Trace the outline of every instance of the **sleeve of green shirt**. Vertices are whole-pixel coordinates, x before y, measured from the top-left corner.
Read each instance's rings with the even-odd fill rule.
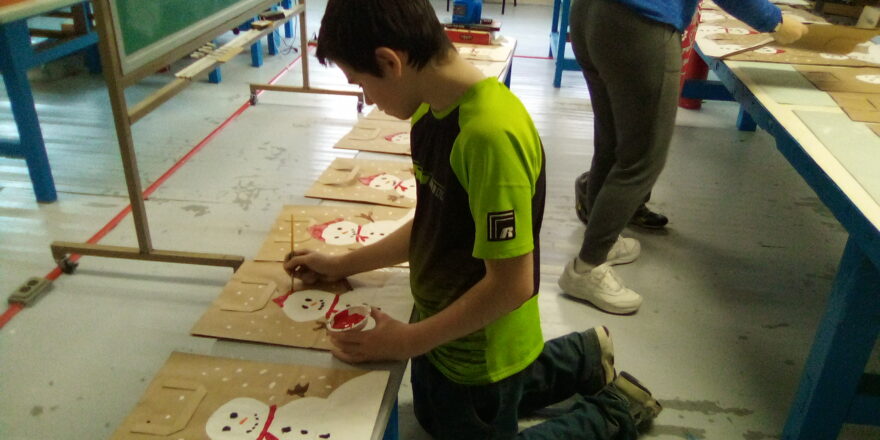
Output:
[[[512,133],[495,129],[467,128],[460,133],[452,149],[450,163],[459,181],[468,193],[470,209],[475,225],[475,238],[473,256],[482,259],[499,259],[516,257],[532,251],[534,247],[532,232],[532,200],[540,165]],[[512,212],[515,226],[513,231],[505,231],[501,239],[492,233],[493,217],[509,219]]]

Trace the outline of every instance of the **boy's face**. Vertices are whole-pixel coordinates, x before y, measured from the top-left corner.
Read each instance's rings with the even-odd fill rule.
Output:
[[[402,119],[408,119],[417,109],[421,102],[418,98],[412,81],[408,74],[412,69],[404,63],[406,61],[386,53],[378,60],[383,73],[381,78],[368,73],[357,71],[343,63],[336,63],[344,73],[350,84],[357,85],[363,90],[367,104],[376,104],[379,109],[392,116]]]

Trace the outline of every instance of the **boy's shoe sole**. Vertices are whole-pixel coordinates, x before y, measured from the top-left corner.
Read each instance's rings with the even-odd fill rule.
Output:
[[[617,377],[614,382],[615,387],[624,395],[629,402],[629,409],[637,427],[643,427],[649,424],[653,419],[657,417],[662,410],[662,406],[652,395],[650,391],[635,378],[627,372],[622,371]]]
[[[604,326],[596,326],[594,329],[599,344],[601,355],[601,365],[605,374],[604,381],[604,385],[607,385],[613,382],[616,377],[616,372],[614,366],[614,352],[613,343],[610,335],[610,331]]]

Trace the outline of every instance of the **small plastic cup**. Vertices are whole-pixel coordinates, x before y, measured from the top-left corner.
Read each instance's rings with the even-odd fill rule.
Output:
[[[342,310],[332,315],[326,326],[327,330],[333,332],[359,331],[363,329],[366,325],[370,316],[371,308],[366,305],[355,305]]]

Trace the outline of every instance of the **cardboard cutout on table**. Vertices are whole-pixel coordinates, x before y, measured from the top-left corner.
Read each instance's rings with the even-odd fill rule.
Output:
[[[416,207],[416,183],[411,162],[405,161],[363,160],[359,159],[336,158],[318,179],[316,183],[306,192],[305,197],[361,202],[408,208]]]
[[[174,352],[156,375],[139,401],[112,436],[112,440],[169,440],[190,439],[235,440],[365,439],[371,437],[389,376],[388,371],[346,370],[298,365],[257,362]]]
[[[338,282],[304,286],[298,279],[291,292],[291,279],[279,262],[258,262],[248,261],[241,266],[222,290],[214,302],[190,330],[193,335],[240,340],[288,346],[329,350],[333,347],[328,338],[325,325],[331,315],[353,305],[365,304],[381,310],[398,320],[408,322],[412,311],[413,304],[407,271],[399,269],[382,270],[359,274]]]

